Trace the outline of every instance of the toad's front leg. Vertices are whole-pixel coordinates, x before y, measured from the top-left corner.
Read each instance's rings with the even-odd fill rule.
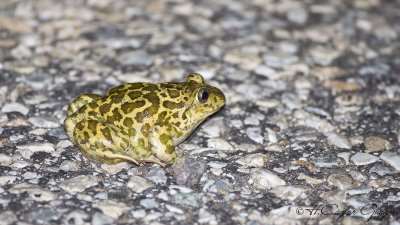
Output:
[[[172,164],[176,161],[177,157],[174,144],[173,139],[174,128],[173,128],[167,124],[163,123],[164,124],[157,124],[151,127],[148,133],[148,138],[151,151],[152,151],[156,158],[168,164]]]

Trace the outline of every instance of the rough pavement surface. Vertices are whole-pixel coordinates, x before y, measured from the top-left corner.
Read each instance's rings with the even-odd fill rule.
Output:
[[[329,0],[325,1],[259,0],[245,1],[223,0],[156,0],[152,1],[104,0],[37,0],[33,1],[1,0],[0,8],[0,224],[194,224],[364,224],[400,224],[400,0]],[[174,165],[163,168],[150,163],[144,166],[122,163],[113,166],[89,162],[66,137],[62,125],[69,103],[77,96],[84,93],[104,94],[111,87],[128,82],[150,82],[183,81],[190,72],[202,72],[207,82],[222,89],[227,98],[226,106],[200,126],[192,136],[177,148],[178,152],[189,152]]]

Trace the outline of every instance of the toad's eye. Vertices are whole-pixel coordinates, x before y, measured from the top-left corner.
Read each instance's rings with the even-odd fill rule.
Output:
[[[197,93],[197,100],[201,103],[205,103],[208,99],[209,95],[206,89],[204,88],[199,88],[198,92]]]

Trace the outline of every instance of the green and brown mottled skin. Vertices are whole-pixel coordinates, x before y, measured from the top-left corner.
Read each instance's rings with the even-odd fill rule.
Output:
[[[225,103],[225,96],[219,89],[205,84],[203,78],[200,74],[192,73],[188,77],[186,82],[172,82],[156,84],[146,83],[130,83],[115,87],[108,91],[105,96],[87,94],[77,97],[68,108],[68,116],[64,122],[64,127],[69,138],[81,151],[84,156],[92,161],[104,163],[113,164],[123,161],[130,161],[138,164],[148,162],[156,163],[161,165],[174,163],[177,157],[175,146],[182,142],[193,132],[196,127],[210,115],[219,110]]]

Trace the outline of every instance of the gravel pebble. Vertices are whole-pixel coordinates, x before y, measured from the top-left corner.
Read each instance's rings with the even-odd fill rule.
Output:
[[[359,152],[357,153],[351,157],[351,161],[356,165],[358,166],[361,165],[367,165],[375,162],[379,160],[379,158],[375,156],[371,155],[367,153],[363,153]]]
[[[68,171],[78,171],[79,169],[79,167],[75,161],[66,160],[62,162],[59,168],[61,169],[59,170]]]
[[[131,209],[122,202],[117,202],[110,200],[105,200],[103,201],[97,202],[93,204],[94,207],[100,209],[105,215],[110,217],[114,219],[116,219],[124,213]]]
[[[338,158],[316,158],[312,160],[315,164],[316,166],[320,167],[324,167],[331,168],[335,166],[340,166],[338,165],[344,164],[342,159]]]
[[[29,108],[28,108],[24,105],[20,103],[14,102],[15,103],[10,103],[6,104],[2,107],[1,112],[6,113],[15,112],[19,112],[24,115],[27,115],[29,111]]]
[[[129,169],[130,165],[129,163],[125,162],[119,162],[121,163],[113,164],[102,164],[101,167],[103,169],[108,173],[111,174],[116,174],[124,169],[127,170]]]
[[[87,221],[89,217],[84,211],[80,210],[74,210],[65,215],[63,222],[65,224],[71,224],[81,225],[85,224],[85,221]]]
[[[270,192],[281,198],[290,200],[291,201],[295,200],[297,198],[302,194],[306,192],[311,190],[311,188],[307,186],[301,185],[285,185],[281,186],[276,186],[271,189]]]
[[[17,150],[18,148],[20,151],[27,150],[33,153],[38,152],[51,152],[55,151],[54,144],[46,142],[42,143],[34,143],[26,145],[21,145],[17,146]],[[31,156],[27,157],[25,158],[31,158],[29,157]]]
[[[98,179],[96,176],[90,175],[80,175],[64,181],[59,184],[59,188],[60,187],[69,193],[73,195],[77,193],[82,192],[87,188],[89,188],[98,184]]]
[[[17,218],[15,214],[13,213],[15,212],[9,211],[5,211],[1,213],[0,214],[0,222],[1,220],[0,224],[3,225],[12,224],[17,221]]]
[[[264,142],[264,138],[261,134],[261,128],[259,127],[250,127],[246,129],[246,133],[250,139],[257,143],[262,144]]]
[[[114,223],[114,219],[111,217],[98,212],[95,212],[92,218],[91,224],[94,225],[107,225],[112,224]]]
[[[41,224],[48,223],[51,221],[55,221],[57,220],[61,217],[62,213],[54,209],[49,208],[45,208],[41,207],[33,210],[27,215],[28,222],[33,223],[37,223]]]
[[[236,163],[246,167],[264,167],[266,162],[267,162],[267,156],[264,154],[249,154],[251,155],[247,155],[237,160],[236,159]]]
[[[252,169],[250,173],[250,178],[249,183],[260,189],[269,189],[278,186],[282,185],[286,185],[286,182],[276,175],[268,170],[264,169],[260,169],[256,168],[258,169]]]
[[[198,207],[202,206],[205,202],[200,194],[194,193],[179,193],[174,196],[174,200],[176,204],[190,206],[194,207]]]
[[[17,181],[17,177],[15,176],[0,176],[0,185],[3,186],[7,184],[12,184],[16,179]]]
[[[344,190],[350,187],[353,182],[350,176],[343,174],[333,174],[328,177],[327,181],[330,185],[335,186],[340,190]]]
[[[380,156],[381,159],[386,163],[398,171],[400,171],[400,156],[394,152],[384,151]]]
[[[15,185],[10,189],[10,193],[16,194],[20,194],[27,193],[30,199],[34,201],[43,202],[50,201],[58,198],[57,194],[56,194],[37,185],[25,183],[22,183]]]
[[[157,184],[165,184],[167,180],[166,173],[165,175],[165,170],[161,168],[153,168],[147,173],[146,178],[147,179]]]
[[[144,199],[140,201],[140,206],[141,204],[144,208],[148,209],[152,209],[157,207],[157,203],[156,203],[155,199]]]
[[[229,181],[225,179],[221,180],[219,180],[212,185],[208,190],[209,192],[216,193],[226,193],[230,191],[231,189],[231,185]]]
[[[395,170],[386,166],[382,165],[377,164],[379,165],[375,165],[368,171],[371,173],[375,173],[379,175],[379,176],[383,176],[387,174],[390,174],[395,173]]]
[[[370,137],[365,138],[364,143],[366,150],[367,153],[391,149],[391,145],[390,142],[382,138],[374,136]]]
[[[367,206],[373,203],[372,202],[366,195],[357,195],[352,197],[351,197],[347,199],[347,202],[348,204],[356,209],[360,209],[364,206]]]
[[[127,182],[127,186],[133,190],[134,192],[139,193],[143,192],[143,191],[153,187],[153,184],[149,181],[146,179],[139,176],[131,176],[131,177],[128,183]]]
[[[28,121],[35,127],[48,128],[56,128],[60,126],[62,125],[57,121],[53,119],[49,118],[39,117],[30,117]]]
[[[139,51],[132,51],[126,52],[120,55],[117,60],[122,65],[134,65],[139,66],[143,65],[144,66],[148,66],[152,64],[153,62],[153,60],[146,52],[138,50]]]
[[[354,188],[350,188],[346,190],[345,189],[345,193],[349,195],[359,195],[363,194],[363,195],[367,194],[373,190],[371,187],[365,186],[359,186]]]
[[[351,145],[347,139],[347,138],[340,134],[334,133],[328,133],[324,135],[328,136],[327,137],[328,144],[333,145],[339,148],[350,149],[351,149]]]

